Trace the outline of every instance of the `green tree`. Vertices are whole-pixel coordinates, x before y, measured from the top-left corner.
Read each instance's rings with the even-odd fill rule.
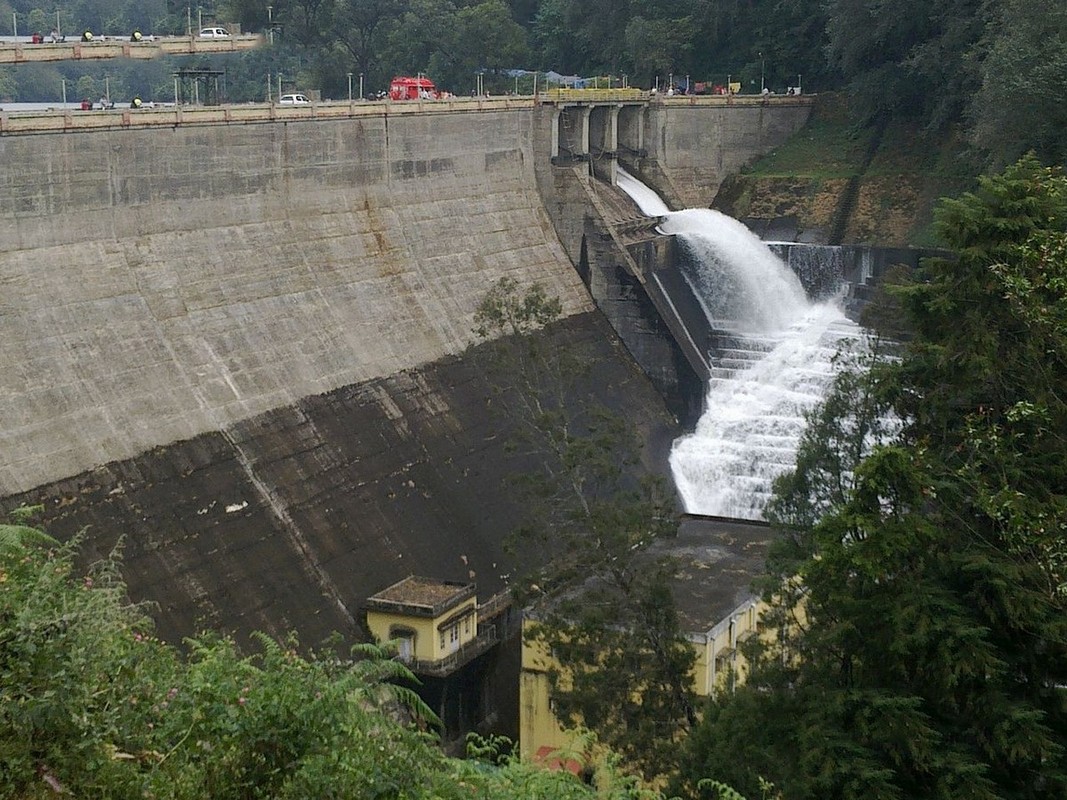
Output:
[[[861,460],[844,492],[829,492],[829,505],[786,503],[785,509],[800,508],[804,547],[776,575],[803,598],[802,613],[777,643],[756,650],[747,686],[714,704],[688,749],[683,772],[690,786],[707,774],[754,793],[758,774],[774,780],[789,798],[1012,797],[1053,799],[1067,792],[1067,716],[1062,688],[1067,682],[1067,592],[1064,585],[1067,522],[1065,449],[1067,364],[1062,357],[1067,320],[1067,177],[1028,158],[982,183],[979,191],[945,203],[938,216],[939,230],[957,257],[928,260],[915,278],[897,290],[913,331],[901,360],[886,366],[881,376],[902,426],[899,436]],[[784,482],[783,486],[819,498],[824,480]]]
[[[1061,4],[1043,4],[1020,0],[1002,2],[995,23],[989,26],[979,49],[980,78],[967,111],[974,143],[985,152],[995,166],[1007,165],[1032,149],[1046,163],[1067,164],[1067,112],[1058,87],[1067,65],[1067,9]]]
[[[560,313],[560,305],[535,285],[521,295],[515,282],[505,278],[490,291],[476,313],[476,332],[486,341],[480,349],[500,387],[494,403],[521,431],[513,445],[531,466],[518,483],[530,511],[530,523],[517,534],[520,548],[533,542],[542,548],[539,562],[548,565],[524,577],[525,596],[535,601],[534,636],[556,655],[563,669],[552,674],[556,711],[565,722],[590,728],[650,777],[668,771],[678,737],[696,720],[689,675],[695,656],[682,634],[667,582],[669,570],[643,553],[655,540],[672,536],[677,528],[672,499],[661,483],[642,474],[638,441],[632,426],[597,401],[589,384],[588,355],[554,346],[548,327]]]
[[[429,713],[405,685],[411,678],[405,667],[376,646],[358,645],[348,657],[333,651],[301,655],[295,638],[282,643],[259,635],[257,652],[243,654],[230,639],[214,634],[195,638],[183,652],[152,637],[150,618],[126,601],[117,557],[83,571],[75,566],[76,542],[59,545],[41,532],[19,523],[17,532],[1,527],[0,566],[0,797],[18,799],[63,795],[99,798],[153,797],[162,800],[275,798],[281,800],[310,798],[435,800],[540,798],[622,800],[652,797],[620,774],[618,758],[599,747],[588,767],[597,787],[595,791],[567,772],[553,772],[501,756],[498,742],[493,764],[444,758],[433,735],[405,721]]]
[[[830,64],[841,72],[847,82],[854,101],[853,108],[863,122],[884,121],[892,117],[912,117],[934,128],[958,121],[967,100],[973,93],[977,80],[973,55],[997,4],[976,0],[933,0],[902,0],[892,3],[857,0],[829,0],[827,17],[828,53]]]

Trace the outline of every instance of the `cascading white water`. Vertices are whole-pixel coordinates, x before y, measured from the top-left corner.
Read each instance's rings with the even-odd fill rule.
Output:
[[[778,257],[740,222],[707,208],[673,212],[645,185],[620,169],[618,184],[647,215],[661,217],[660,232],[677,235],[688,257],[683,272],[720,336],[712,356],[713,374],[708,387],[706,408],[694,432],[675,441],[670,460],[675,483],[688,512],[760,520],[775,477],[794,466],[797,448],[805,424],[804,416],[822,397],[833,377],[833,356],[863,340],[860,329],[846,318],[834,300],[813,304],[806,297],[798,279]]]

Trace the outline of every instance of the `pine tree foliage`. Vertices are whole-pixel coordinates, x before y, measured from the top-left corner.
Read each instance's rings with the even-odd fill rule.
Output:
[[[898,291],[914,332],[900,361],[880,370],[881,383],[902,423],[900,434],[861,459],[846,487],[804,529],[808,551],[792,562],[796,574],[778,574],[804,598],[790,607],[796,622],[775,645],[758,650],[748,686],[713,705],[687,752],[683,773],[690,787],[701,776],[714,776],[752,794],[758,774],[774,780],[788,798],[1059,798],[1067,795],[1067,609],[1063,568],[1067,534],[1064,494],[1067,484],[1064,338],[1067,334],[1067,177],[1027,157],[970,194],[943,204],[938,223],[956,258],[931,260]],[[804,494],[813,484],[796,477],[782,487]]]
[[[682,635],[664,569],[644,554],[649,545],[676,532],[676,517],[666,488],[643,470],[635,427],[598,400],[589,382],[588,356],[578,350],[555,347],[546,328],[560,313],[559,304],[536,285],[521,289],[506,277],[488,292],[475,315],[475,333],[485,340],[478,351],[496,388],[492,406],[508,416],[510,428],[520,430],[513,444],[518,454],[529,459],[530,468],[518,481],[530,519],[517,534],[518,547],[541,544],[541,569],[519,577],[518,590],[523,599],[537,603],[537,623],[531,635],[557,656],[560,668],[553,672],[553,697],[559,717],[570,725],[588,728],[649,776],[665,773],[673,760],[676,739],[696,720],[689,674],[695,656]]]
[[[369,644],[343,655],[331,650],[301,654],[295,636],[283,642],[259,634],[255,652],[242,652],[231,639],[215,634],[198,636],[180,650],[154,637],[146,609],[128,604],[116,557],[83,571],[75,567],[77,541],[44,549],[33,540],[0,552],[0,798],[19,800],[65,796],[103,799],[152,798],[159,800],[305,800],[310,797],[343,800],[519,800],[526,798],[633,800],[650,797],[620,771],[618,758],[598,747],[585,748],[582,762],[595,789],[566,771],[552,772],[499,755],[491,762],[445,758],[432,731],[432,715],[409,689],[413,676],[391,653]]]

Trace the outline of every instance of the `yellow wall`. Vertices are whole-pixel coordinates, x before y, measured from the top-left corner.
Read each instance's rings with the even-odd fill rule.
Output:
[[[523,620],[522,651],[520,681],[519,735],[520,755],[525,760],[532,760],[544,746],[553,750],[567,747],[571,736],[562,728],[551,709],[549,680],[547,670],[559,667],[545,645],[539,641],[527,641],[527,633],[532,623],[528,620]]]
[[[748,637],[759,633],[758,623],[767,606],[761,601],[755,600],[741,605],[707,632],[700,634],[691,634],[687,637],[693,646],[697,656],[693,669],[693,689],[699,696],[709,696],[717,692],[733,688],[726,683],[743,680],[747,666],[738,646]]]
[[[458,623],[457,639],[453,640],[449,630],[445,630],[445,640],[442,647],[441,636],[438,627],[443,621],[466,609],[475,609],[476,600],[472,597],[466,602],[455,607],[435,618],[419,617],[371,609],[367,611],[367,627],[378,642],[385,642],[397,638],[394,628],[405,628],[416,631],[413,658],[423,661],[437,661],[446,657],[477,636],[477,616],[476,612],[470,614]]]
[[[558,669],[559,665],[540,641],[527,641],[526,634],[533,622],[524,619],[520,684],[520,701],[519,742],[521,758],[532,759],[545,747],[554,750],[568,747],[573,734],[563,729],[551,709],[548,669]],[[742,681],[746,670],[744,659],[738,651],[738,646],[747,636],[759,635],[758,622],[767,607],[763,602],[754,600],[739,607],[707,632],[687,636],[697,657],[692,671],[693,689],[698,696],[706,696],[732,688],[727,681]]]

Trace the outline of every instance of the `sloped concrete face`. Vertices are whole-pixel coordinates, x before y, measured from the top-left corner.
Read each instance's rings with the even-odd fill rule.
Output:
[[[120,540],[132,599],[152,601],[160,634],[172,642],[205,628],[245,634],[257,629],[277,636],[296,629],[305,645],[315,645],[334,630],[353,640],[364,636],[362,605],[368,596],[410,574],[477,583],[481,600],[506,587],[518,574],[549,556],[552,546],[511,545],[511,535],[523,514],[523,502],[510,478],[536,467],[513,452],[517,421],[500,412],[500,398],[475,357],[450,357],[423,367],[317,395],[213,431],[105,465],[0,501],[3,512],[23,503],[44,505],[42,524],[52,534],[65,539],[82,532],[84,560],[106,557]],[[581,389],[634,420],[644,441],[649,466],[663,470],[676,426],[646,378],[625,358],[600,314],[572,315],[546,332],[556,346],[584,352],[589,366]]]
[[[3,138],[0,171],[0,364],[0,497],[201,435],[334,389],[388,376],[459,352],[472,342],[472,315],[488,287],[507,274],[523,285],[536,281],[563,300],[565,315],[588,310],[589,300],[553,233],[535,189],[529,114],[491,112],[185,128],[162,131],[123,130]]]
[[[744,165],[769,152],[799,131],[807,122],[812,108],[809,98],[762,100],[754,98],[737,98],[728,103],[706,104],[690,103],[683,97],[672,101],[652,103],[649,108],[645,145],[649,160],[650,180],[675,208],[709,207],[714,199],[722,182],[729,176],[738,173]]]

